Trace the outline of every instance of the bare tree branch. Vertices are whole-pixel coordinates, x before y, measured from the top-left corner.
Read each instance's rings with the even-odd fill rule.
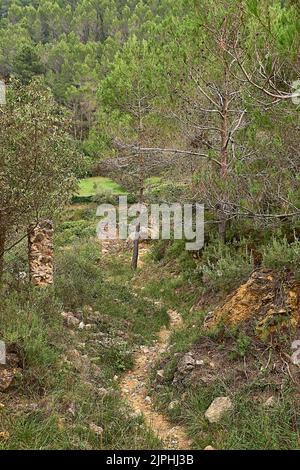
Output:
[[[126,149],[130,149],[138,153],[170,153],[188,155],[196,156],[202,158],[204,158],[215,163],[219,166],[221,166],[221,162],[220,162],[216,159],[211,157],[207,154],[191,151],[171,148],[151,147],[140,147],[132,145],[128,145],[117,143],[118,147],[121,148]]]

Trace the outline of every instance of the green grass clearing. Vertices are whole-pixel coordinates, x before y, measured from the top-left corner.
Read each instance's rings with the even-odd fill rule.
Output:
[[[122,187],[117,183],[109,178],[103,177],[97,176],[99,177],[91,177],[80,180],[79,185],[79,196],[84,197],[92,196],[97,194],[98,192],[109,191],[115,194],[126,194]]]

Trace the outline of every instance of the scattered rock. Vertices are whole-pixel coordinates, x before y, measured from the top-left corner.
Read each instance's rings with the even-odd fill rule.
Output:
[[[27,277],[27,273],[23,271],[19,272],[16,275],[16,279],[21,282],[26,280]]]
[[[168,410],[170,411],[173,410],[178,407],[180,403],[179,400],[175,400],[171,402],[170,402],[168,406]]]
[[[209,445],[205,447],[204,450],[210,451],[213,450],[217,450],[215,448],[210,445]]]
[[[204,360],[196,360],[195,363],[196,366],[200,366],[204,365]]]
[[[145,402],[149,404],[151,404],[151,397],[150,396],[146,396],[145,398]]]
[[[184,374],[189,371],[193,369],[194,369],[196,362],[191,353],[186,353],[179,362],[178,365],[178,372]]]
[[[73,416],[74,418],[76,414],[76,406],[75,402],[71,402],[68,407],[67,410],[67,412]]]
[[[157,376],[161,378],[164,378],[164,370],[162,369],[157,371]]]
[[[81,369],[85,369],[89,367],[90,365],[90,361],[87,355],[82,355],[78,350],[74,349],[68,352],[68,358],[76,369],[80,370]]]
[[[98,395],[101,395],[99,396],[104,397],[108,395],[109,393],[109,391],[103,387],[99,387],[97,390]]]
[[[37,403],[26,403],[20,402],[22,403],[16,403],[14,406],[14,410],[16,411],[20,411],[23,413],[31,413],[35,411],[40,410],[42,405],[38,406],[40,405]]]
[[[79,325],[80,324],[80,320],[71,312],[62,312],[61,315],[63,317],[65,325],[69,327],[74,327]]]
[[[191,352],[188,352],[179,360],[175,374],[174,373],[173,385],[177,386],[179,384],[186,381],[187,380],[189,380],[191,373],[195,368],[196,366],[196,361]]]
[[[13,382],[13,381],[16,376],[21,370],[17,368],[11,368],[7,369],[5,368],[1,368],[0,371],[0,391],[5,391],[10,387]]]
[[[211,404],[210,406],[205,413],[205,416],[207,420],[211,423],[218,423],[225,413],[233,408],[232,402],[229,397],[217,397]]]
[[[98,436],[101,436],[102,435],[104,431],[103,428],[93,423],[90,423],[89,426],[90,430],[95,434]]]
[[[274,407],[276,403],[276,400],[274,396],[271,396],[264,402],[263,407],[268,408]]]
[[[90,313],[94,312],[93,311],[93,310],[92,306],[89,305],[85,305],[83,308],[84,311]]]
[[[5,440],[9,439],[10,436],[8,432],[6,431],[1,431],[0,434],[0,438],[1,440]]]
[[[86,327],[85,326],[84,322],[81,321],[78,326],[79,329],[82,330]]]

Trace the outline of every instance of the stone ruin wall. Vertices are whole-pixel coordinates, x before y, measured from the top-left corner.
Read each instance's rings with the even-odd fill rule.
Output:
[[[29,269],[30,280],[33,285],[40,286],[44,286],[53,284],[54,259],[53,258],[53,235],[54,231],[53,222],[50,220],[42,220],[36,225],[30,227],[28,233],[28,247]]]

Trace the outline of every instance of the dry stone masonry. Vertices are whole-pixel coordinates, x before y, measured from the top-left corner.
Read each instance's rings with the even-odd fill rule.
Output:
[[[53,284],[53,232],[54,232],[52,220],[41,220],[38,224],[29,228],[28,235],[28,241],[29,245],[28,247],[29,267],[30,279],[33,285],[40,286],[50,285]]]

